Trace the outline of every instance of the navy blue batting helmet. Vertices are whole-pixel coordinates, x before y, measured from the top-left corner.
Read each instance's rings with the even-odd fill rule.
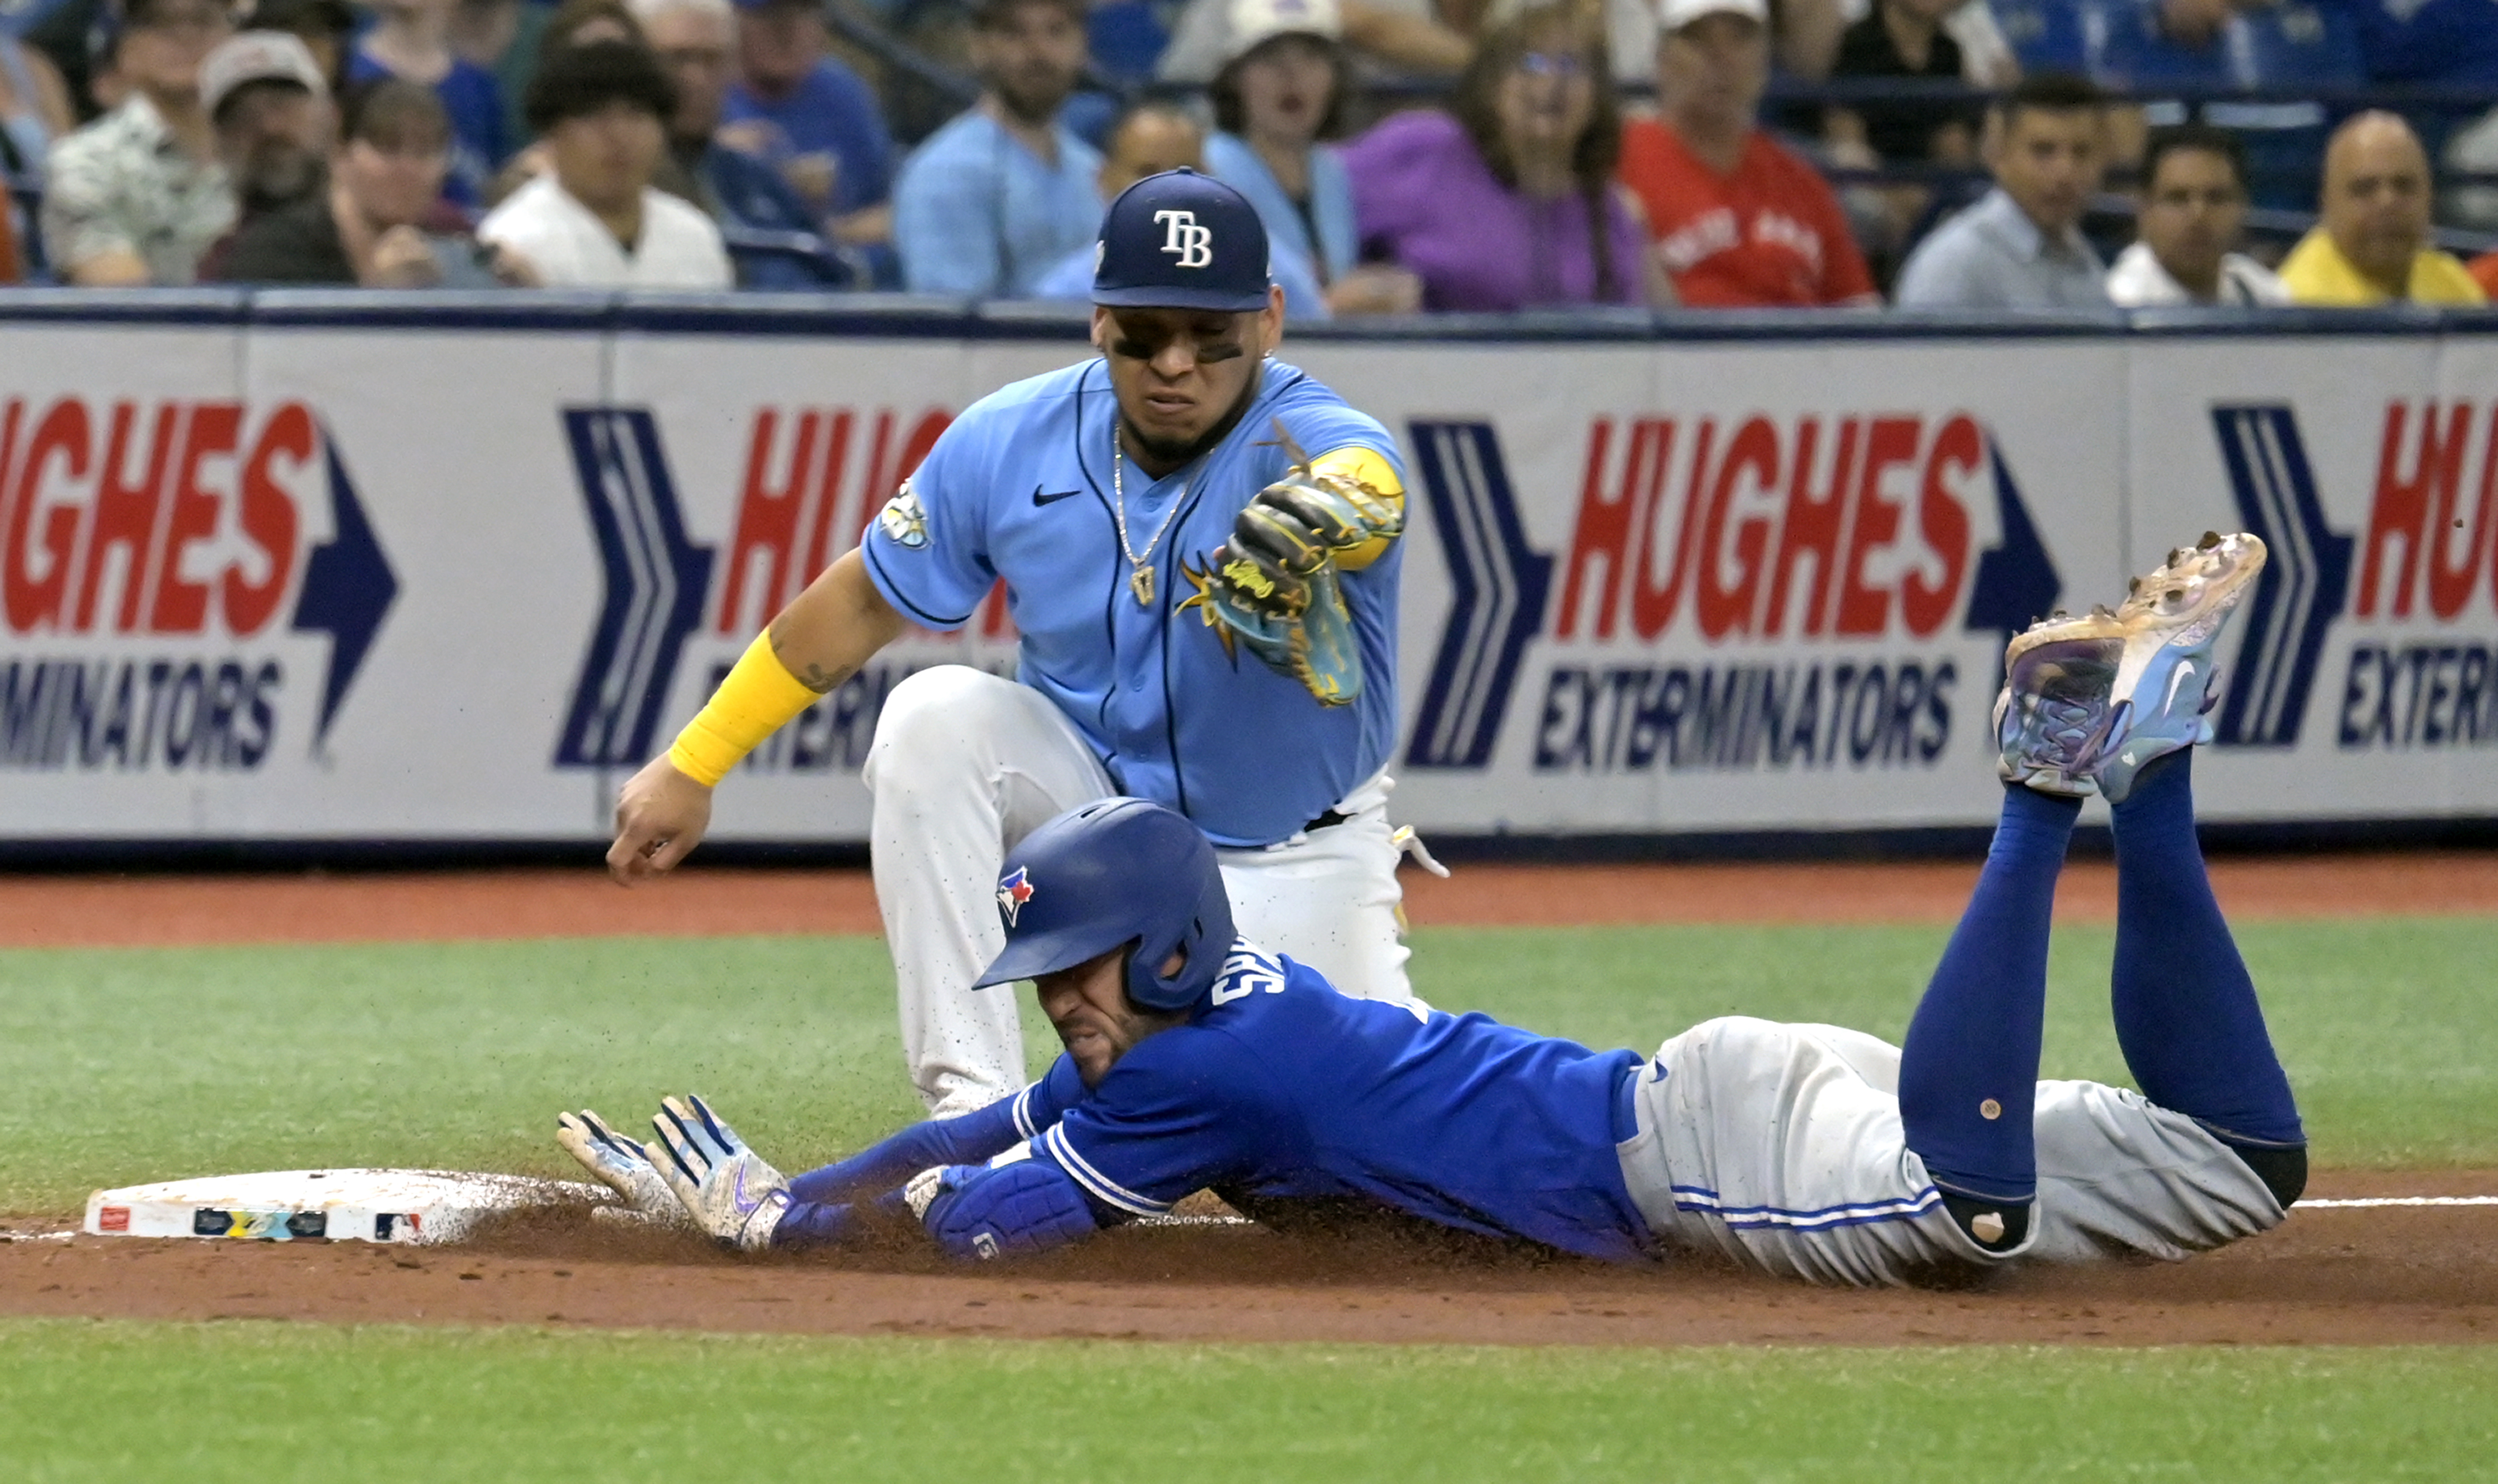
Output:
[[[1170,1011],[1189,1006],[1213,985],[1235,934],[1232,911],[1213,849],[1201,831],[1182,816],[1153,801],[1113,797],[1065,812],[1038,828],[1008,856],[996,896],[1009,942],[975,988],[1012,983],[1066,969],[1125,945],[1133,948],[1126,969],[1126,992],[1137,1005]],[[1185,962],[1167,979],[1157,971],[1176,950]]]

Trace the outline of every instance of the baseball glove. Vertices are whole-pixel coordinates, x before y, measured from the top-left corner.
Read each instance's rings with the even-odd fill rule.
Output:
[[[1242,645],[1270,667],[1298,680],[1325,707],[1348,705],[1361,694],[1363,677],[1358,642],[1341,588],[1341,571],[1361,565],[1403,532],[1403,502],[1345,473],[1317,471],[1303,461],[1256,495],[1238,516],[1233,536],[1214,551],[1206,571],[1182,570],[1201,591],[1186,606],[1203,605],[1206,622],[1216,626],[1228,650]]]

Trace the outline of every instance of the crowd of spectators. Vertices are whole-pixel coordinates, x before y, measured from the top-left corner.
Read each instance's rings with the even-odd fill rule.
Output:
[[[1608,306],[1714,308],[2482,303],[2498,285],[2498,252],[2469,262],[2438,249],[2436,224],[2498,230],[2498,0],[35,0],[0,37],[0,279],[102,287],[216,282],[448,287],[894,290],[955,297],[1082,300],[1105,204],[1146,174],[1190,168],[1235,185],[1265,221],[1291,318]],[[955,64],[977,84],[968,108],[898,143],[891,96]],[[894,44],[858,52],[837,37],[827,5],[897,36],[952,38],[909,68]],[[2437,199],[2435,162],[2474,178]]]

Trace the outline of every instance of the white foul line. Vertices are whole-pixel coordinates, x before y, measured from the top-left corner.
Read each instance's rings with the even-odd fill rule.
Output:
[[[2291,1210],[2394,1207],[2470,1207],[2498,1206],[2498,1195],[2473,1196],[2420,1196],[2331,1199],[2300,1199]]]

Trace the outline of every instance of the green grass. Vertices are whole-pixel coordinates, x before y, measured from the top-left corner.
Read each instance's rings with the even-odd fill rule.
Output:
[[[69,1212],[94,1187],[192,1174],[351,1163],[566,1172],[550,1137],[555,1111],[584,1104],[637,1121],[667,1091],[700,1089],[784,1167],[803,1167],[851,1150],[917,1115],[898,1056],[890,971],[880,940],[826,937],[0,952],[0,1212]],[[2241,933],[2323,1165],[2498,1165],[2498,994],[2491,993],[2487,920],[2426,919],[2256,925]],[[1846,1024],[1897,1038],[1944,936],[1938,928],[1664,928],[1435,931],[1417,933],[1416,983],[1442,1008],[1484,1008],[1535,1029],[1646,1050],[1695,1020],[1729,1012]],[[2045,1055],[2046,1074],[2124,1079],[2104,1008],[2108,931],[2078,928],[2058,933]]]
[[[0,1456],[12,1480],[569,1479],[1112,1480],[1675,1479],[1930,1480],[1938,1478],[2301,1480],[2491,1477],[2498,1349],[2090,1350],[1976,1348],[1902,1351],[1691,1349],[1669,1351],[1328,1346],[1169,1346],[417,1329],[0,1321]]]

